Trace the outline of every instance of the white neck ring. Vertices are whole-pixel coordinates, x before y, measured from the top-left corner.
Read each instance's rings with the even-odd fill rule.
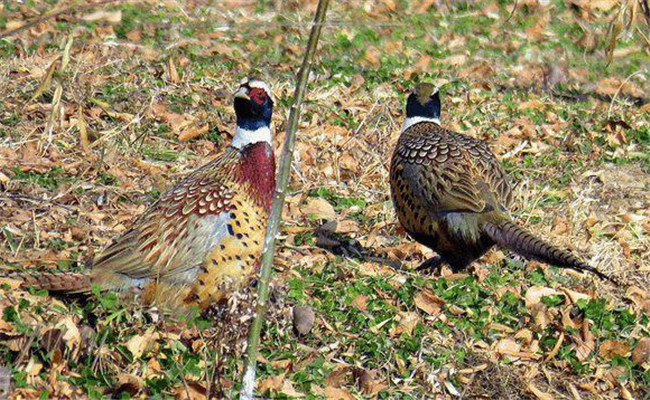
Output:
[[[254,130],[250,130],[237,126],[234,137],[231,143],[231,146],[238,149],[241,149],[247,145],[259,142],[266,142],[271,144],[271,131],[269,127],[265,126],[258,128]]]
[[[417,116],[415,117],[407,117],[402,126],[402,132],[404,131],[413,125],[420,122],[431,122],[435,124],[440,125],[440,119],[438,118],[424,117]]]

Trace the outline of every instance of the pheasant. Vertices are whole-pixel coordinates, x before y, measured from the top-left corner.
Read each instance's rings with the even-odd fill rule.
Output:
[[[432,85],[424,83],[418,85],[408,97],[406,107],[406,118],[391,159],[390,174],[391,197],[400,223],[412,238],[435,251],[438,255],[424,262],[419,269],[435,269],[444,261],[456,272],[462,270],[496,244],[507,248],[529,259],[533,259],[564,268],[568,268],[583,272],[589,271],[604,279],[616,281],[580,260],[569,251],[555,247],[531,234],[512,220],[507,211],[514,201],[509,179],[486,144],[478,139],[444,129],[440,125],[440,114],[441,104],[438,92]]]
[[[230,146],[212,161],[193,172],[164,193],[135,221],[131,227],[100,254],[89,271],[81,274],[64,273],[21,274],[19,278],[26,284],[58,292],[75,293],[88,292],[94,283],[104,290],[133,290],[141,293],[142,300],[147,304],[161,305],[171,309],[183,309],[195,304],[203,308],[227,298],[228,293],[242,286],[256,270],[265,232],[265,228],[275,190],[275,162],[270,129],[273,101],[269,85],[258,78],[245,78],[234,95],[234,106],[237,123],[235,134]]]

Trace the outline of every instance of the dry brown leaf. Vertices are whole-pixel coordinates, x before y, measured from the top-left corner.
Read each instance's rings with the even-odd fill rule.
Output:
[[[610,359],[614,356],[619,356],[624,357],[630,351],[629,346],[625,342],[617,340],[610,339],[604,341],[600,344],[599,351],[599,356]]]
[[[121,393],[126,392],[132,397],[134,397],[144,388],[145,384],[144,380],[142,378],[132,374],[124,373],[118,374],[118,378],[115,390],[116,393]]]
[[[329,400],[355,400],[355,397],[346,389],[333,387],[328,385],[324,390],[325,397]]]
[[[55,326],[56,329],[60,329],[63,334],[61,338],[65,344],[67,348],[71,350],[75,353],[79,351],[81,346],[81,337],[80,332],[76,324],[73,320],[71,316],[67,316],[60,320],[59,320]]]
[[[179,141],[186,141],[200,136],[209,132],[210,128],[211,127],[207,124],[199,127],[197,126],[193,126],[187,129],[178,136]]]
[[[185,385],[178,387],[174,390],[174,395],[176,400],[207,400],[206,390],[203,386],[197,383],[193,382],[185,386]]]
[[[581,8],[591,10],[598,10],[606,12],[610,10],[614,7],[618,5],[620,0],[574,0],[574,3]]]
[[[427,12],[430,8],[436,4],[436,0],[421,0],[419,1],[415,1],[411,3],[411,8],[415,10],[417,14],[423,14]]]
[[[126,34],[126,38],[130,41],[132,42],[139,43],[142,39],[142,31],[138,28],[137,28],[130,31]]]
[[[629,80],[625,81],[617,78],[609,77],[611,78],[604,78],[598,81],[596,85],[596,93],[603,95],[613,96],[617,94],[627,95],[635,97],[644,97],[644,91]]]
[[[590,53],[596,50],[598,46],[599,42],[599,37],[591,31],[586,30],[581,36],[575,43],[579,47]]]
[[[273,361],[271,362],[271,366],[275,369],[286,369],[290,368],[293,363],[293,361],[289,359],[285,359],[283,360],[279,360]]]
[[[160,338],[160,334],[157,332],[155,332],[155,328],[151,326],[144,334],[140,335],[136,335],[129,339],[125,346],[131,353],[134,358],[140,358],[153,342]]]
[[[343,220],[338,222],[337,222],[335,230],[336,233],[356,233],[360,231],[359,223],[353,220]]]
[[[548,354],[544,361],[548,362],[553,359],[554,359],[557,354],[558,353],[561,346],[563,344],[565,335],[564,332],[561,332],[559,337],[553,349]]]
[[[479,63],[463,69],[459,71],[458,76],[461,78],[466,78],[475,81],[482,82],[491,78],[494,76],[495,72],[494,68],[486,61],[482,61]]]
[[[330,373],[325,380],[325,384],[330,387],[341,387],[347,381],[350,370],[350,366],[343,364],[336,364]]]
[[[356,297],[351,301],[351,306],[362,312],[366,312],[367,310],[367,296],[361,295],[360,295]]]
[[[464,64],[467,62],[468,58],[465,54],[455,54],[439,60],[440,63],[446,64],[454,66],[459,66]]]
[[[390,54],[399,53],[403,51],[403,42],[399,40],[388,40],[384,42],[383,47],[384,51],[386,54]]]
[[[122,18],[122,10],[113,11],[99,10],[86,15],[81,17],[82,20],[88,22],[107,22],[112,24],[116,24],[121,22]]]
[[[30,141],[20,148],[21,158],[19,164],[20,171],[24,172],[33,171],[40,173],[43,173],[49,170],[55,164],[48,159],[40,156],[38,150],[36,142]]]
[[[540,329],[545,329],[548,325],[553,319],[553,315],[549,309],[544,305],[540,302],[531,307],[530,312],[533,318],[533,327]]]
[[[650,338],[645,338],[641,339],[635,346],[631,357],[632,361],[639,365],[646,363],[650,363]]]
[[[350,154],[348,153],[344,153],[339,157],[338,161],[341,168],[354,172],[358,171],[359,164],[358,159],[357,159]]]
[[[293,382],[292,382],[288,380],[284,380],[284,381],[281,388],[280,388],[279,392],[289,397],[294,398],[300,398],[305,396],[305,394],[296,390],[293,385]]]
[[[575,341],[577,345],[576,350],[576,357],[581,361],[586,360],[595,349],[595,338],[589,329],[589,321],[584,318],[581,329],[582,337],[574,337],[574,341]]]
[[[326,199],[318,197],[313,198],[309,198],[306,203],[299,208],[304,217],[314,217],[318,219],[331,220],[336,220],[336,212],[333,207]]]
[[[168,124],[173,132],[180,132],[187,127],[194,123],[195,118],[188,114],[180,114],[168,111],[165,105],[160,103],[156,103],[151,106],[151,111],[153,115],[156,119]]]
[[[621,398],[624,400],[634,400],[635,398],[632,394],[623,384],[619,382],[621,393]]]
[[[257,384],[257,391],[261,394],[265,394],[269,390],[273,391],[277,391],[281,388],[287,373],[286,371],[281,374],[276,376],[266,378],[261,381]]]
[[[424,289],[415,296],[414,301],[416,307],[430,315],[434,315],[440,312],[444,304],[444,301],[429,289]]]
[[[392,327],[389,333],[389,336],[394,337],[401,335],[403,332],[410,336],[415,328],[419,320],[419,315],[415,312],[399,312],[395,319],[398,323],[396,326]]]
[[[562,293],[550,287],[533,286],[529,288],[526,292],[525,297],[525,305],[526,309],[530,311],[535,305],[540,304],[542,298],[548,296],[558,295]]]
[[[24,369],[27,374],[32,378],[37,376],[41,371],[44,365],[38,362],[34,361],[34,359],[30,359],[29,363],[28,364]]]
[[[381,66],[381,62],[379,56],[380,58],[381,52],[377,48],[373,46],[369,46],[365,51],[363,57],[362,63],[373,67],[377,67]]]
[[[351,93],[356,91],[364,85],[365,81],[365,80],[362,75],[356,74],[352,76],[349,88],[349,90]],[[356,166],[356,161],[355,164]]]
[[[6,31],[9,31],[20,28],[21,27],[25,24],[25,21],[19,20],[10,20],[6,22],[5,27]]]
[[[175,65],[174,59],[171,56],[168,60],[167,65],[167,72],[168,78],[171,83],[175,84],[180,82],[180,78]]]
[[[429,55],[422,55],[418,60],[413,66],[413,68],[416,73],[427,72],[428,72],[431,67],[432,59]]]
[[[625,366],[613,366],[607,370],[605,369],[601,370],[601,374],[604,374],[604,378],[609,381],[613,385],[619,385],[619,383],[622,379],[627,373]]]
[[[521,351],[521,345],[516,342],[513,338],[505,338],[498,341],[494,346],[494,351],[498,354],[505,356],[519,356]]]
[[[533,383],[534,382],[529,382],[527,386],[528,390],[539,400],[554,400],[554,397],[550,394],[542,391],[536,387]]]
[[[525,31],[527,38],[532,41],[538,41],[543,39],[543,33],[551,19],[550,12],[545,12],[544,14],[536,19],[536,23]]]
[[[593,298],[590,295],[583,293],[571,290],[566,288],[562,288],[562,290],[567,296],[570,300],[572,304],[577,304],[579,300],[583,300],[588,301]]]
[[[648,295],[647,292],[640,288],[636,286],[631,286],[627,288],[625,296],[626,298],[631,300],[638,306],[646,299]]]

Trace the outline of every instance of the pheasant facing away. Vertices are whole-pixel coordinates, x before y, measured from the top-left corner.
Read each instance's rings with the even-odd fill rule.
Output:
[[[601,278],[614,280],[580,260],[568,251],[556,247],[534,236],[515,223],[507,212],[512,203],[512,194],[509,179],[485,143],[477,139],[441,128],[439,119],[441,106],[438,92],[429,84],[419,84],[407,99],[406,118],[392,157],[390,171],[390,183],[392,200],[400,223],[415,240],[436,251],[439,255],[427,261],[419,268],[434,269],[443,262],[450,265],[454,271],[462,270],[496,244],[509,249],[529,259],[534,259],[563,268],[592,272]]]
[[[270,126],[273,102],[269,85],[256,78],[243,79],[234,99],[237,127],[231,145],[212,161],[195,171],[168,190],[135,221],[132,227],[104,250],[94,262],[92,269],[84,274],[60,273],[20,274],[19,278],[27,284],[52,291],[73,293],[88,292],[94,283],[104,290],[142,289],[143,302],[181,310],[194,303],[203,308],[226,298],[229,292],[242,286],[256,270],[275,189],[275,160],[271,140]]]

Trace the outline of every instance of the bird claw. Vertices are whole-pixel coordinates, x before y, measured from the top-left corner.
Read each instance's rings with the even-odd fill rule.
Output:
[[[435,272],[435,270],[439,268],[442,262],[441,256],[436,255],[420,264],[415,270],[416,272],[431,275]]]

